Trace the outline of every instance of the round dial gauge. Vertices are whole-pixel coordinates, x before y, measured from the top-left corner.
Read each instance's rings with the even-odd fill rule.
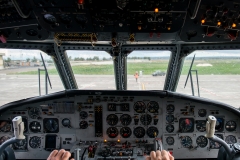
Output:
[[[49,14],[45,14],[44,17],[45,21],[49,23],[53,24],[57,22],[57,20],[53,15]]]
[[[0,121],[0,132],[11,132],[11,125],[9,121]]]
[[[111,114],[107,116],[106,120],[109,125],[113,126],[117,124],[118,122],[118,118],[115,114]]]
[[[237,127],[237,126],[236,122],[231,120],[231,121],[226,122],[226,123],[225,127],[227,131],[232,132],[230,131],[235,131]]]
[[[175,109],[174,105],[170,104],[169,105],[168,104],[166,108],[167,112],[168,113],[173,113]]]
[[[57,132],[59,127],[58,124],[58,123],[57,119],[48,119],[44,122],[44,126],[48,133],[49,132]]]
[[[201,117],[205,117],[207,114],[207,113],[206,109],[201,109],[198,111],[198,115]]]
[[[107,130],[107,134],[110,138],[114,138],[118,136],[118,129],[115,127],[109,127]]]
[[[184,148],[189,148],[192,144],[192,139],[188,136],[185,136],[181,137],[181,143]]]
[[[120,129],[120,135],[124,138],[129,138],[131,136],[132,132],[130,128],[128,127],[124,127]]]
[[[196,142],[198,146],[202,148],[206,147],[208,143],[208,139],[204,136],[199,136],[198,138],[197,136]]]
[[[41,143],[41,138],[36,136],[32,137],[31,137],[29,141],[29,146],[32,148],[36,148],[40,147]]]
[[[29,126],[30,131],[35,132],[33,133],[41,132],[41,124],[39,122],[35,121],[34,121],[30,123]]]
[[[135,103],[134,106],[134,110],[138,113],[143,113],[145,111],[146,107],[145,103],[143,101],[139,101]]]
[[[227,142],[225,143],[232,144],[237,143],[237,140],[235,136],[231,135],[227,136],[225,140]]]
[[[39,108],[33,107],[34,108],[30,108],[29,112],[28,110],[28,115],[29,113],[30,118],[35,119],[39,117],[40,116],[40,112]]]
[[[180,121],[179,124],[180,132],[192,132],[194,129],[194,122],[192,118],[182,118],[178,121]]]
[[[217,118],[215,129],[216,132],[222,132],[224,128],[224,119],[222,118]]]
[[[88,126],[88,122],[86,121],[82,121],[79,123],[80,129],[86,129]]]
[[[81,111],[80,114],[80,118],[82,119],[86,119],[88,117],[88,113],[85,111]]]
[[[217,142],[210,140],[210,148],[213,149],[219,149],[222,145]],[[214,135],[220,138],[223,139],[223,135],[219,134],[216,134]]]
[[[141,123],[144,125],[150,125],[151,121],[152,123],[152,118],[149,114],[145,114],[141,116],[140,119]]]
[[[26,150],[27,148],[27,138],[25,135],[25,139],[24,139],[12,144],[13,149],[16,150]]]
[[[196,127],[199,132],[205,132],[206,130],[206,121],[204,120],[200,120],[196,121]]]
[[[131,116],[127,114],[123,114],[120,118],[121,124],[125,126],[126,126],[130,124],[132,120]]]
[[[136,137],[139,138],[143,138],[145,135],[145,129],[142,127],[136,127],[133,132]]]
[[[173,145],[174,143],[175,142],[173,137],[168,137],[167,136],[166,141],[168,145]]]
[[[168,123],[172,123],[174,120],[174,116],[172,115],[168,115],[166,116],[166,120]]]
[[[64,118],[62,121],[62,125],[65,127],[70,127],[71,126],[71,122],[68,118]]]
[[[166,126],[166,130],[168,133],[172,133],[174,130],[174,126],[172,125],[168,125]]]
[[[7,136],[3,136],[1,137],[0,138],[0,145],[6,141],[7,140],[11,138]]]
[[[154,101],[150,101],[147,105],[147,110],[151,113],[158,113],[159,107],[158,103]]]
[[[150,138],[154,138],[158,136],[158,129],[155,127],[149,127],[147,130],[147,134]]]

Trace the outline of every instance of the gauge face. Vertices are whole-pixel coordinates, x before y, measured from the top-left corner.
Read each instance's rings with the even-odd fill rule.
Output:
[[[57,22],[57,20],[53,15],[49,14],[45,14],[44,17],[45,21],[49,23],[53,24]]]
[[[201,117],[205,117],[207,114],[207,113],[206,109],[201,109],[198,111],[198,115]]]
[[[166,130],[168,133],[172,133],[174,130],[174,126],[172,125],[168,125],[166,126]]]
[[[134,106],[134,110],[138,113],[144,113],[146,108],[146,106],[144,102],[143,101],[139,101],[135,103]]]
[[[199,136],[198,138],[197,136],[196,142],[198,146],[202,148],[206,147],[208,143],[208,139],[204,136]]]
[[[144,125],[150,125],[152,121],[152,117],[148,114],[145,114],[141,116],[140,119],[141,123]]]
[[[193,132],[194,128],[194,122],[193,118],[182,118],[179,120],[179,124],[180,132],[184,133],[189,132]]]
[[[168,145],[173,145],[174,143],[175,142],[173,137],[168,137],[167,136],[166,141]]]
[[[222,132],[224,128],[224,119],[222,118],[217,118],[215,129],[216,132]]]
[[[44,126],[45,131],[48,133],[56,133],[60,130],[59,129],[58,119],[52,118],[48,118],[50,119],[45,119],[43,120]]]
[[[129,111],[130,109],[129,108],[129,104],[128,103],[125,103],[121,104],[121,111]]]
[[[109,103],[108,106],[108,111],[116,111],[116,104],[114,103]]]
[[[227,131],[231,132],[236,130],[237,126],[236,122],[231,120],[231,121],[226,122],[226,123],[225,127]]]
[[[118,118],[115,114],[111,114],[107,116],[106,120],[109,125],[113,126],[117,124],[118,122]]]
[[[147,130],[147,134],[150,138],[154,138],[158,136],[158,129],[155,127],[149,127]]]
[[[237,140],[235,136],[231,135],[227,136],[225,140],[227,142],[225,143],[232,144],[237,143]]]
[[[41,143],[41,138],[36,136],[32,137],[31,137],[29,141],[29,146],[32,148],[36,148],[40,147]]]
[[[7,136],[3,136],[1,137],[0,138],[0,145],[6,141],[7,140],[11,138]]]
[[[12,127],[11,126],[10,121],[0,121],[0,132],[10,132]]]
[[[174,120],[174,116],[172,115],[168,115],[166,116],[166,120],[168,123],[172,123]]]
[[[34,107],[32,108],[28,111],[29,116],[31,117],[29,118],[35,119],[39,117],[40,116],[40,112],[39,108]]]
[[[123,114],[120,118],[121,124],[126,126],[130,124],[132,120],[131,116],[127,114]]]
[[[151,113],[158,113],[159,107],[158,103],[154,101],[150,101],[147,105],[147,110]]]
[[[27,150],[27,137],[25,134],[25,139],[21,140],[16,143],[13,143],[12,146],[14,150]]]
[[[110,138],[114,138],[118,136],[118,129],[115,127],[109,127],[107,130],[107,134]]]
[[[35,132],[33,133],[41,132],[41,124],[39,122],[35,121],[34,121],[30,123],[29,126],[30,131]]]
[[[210,140],[210,148],[213,149],[219,149],[222,145],[217,142]],[[219,134],[216,134],[214,135],[220,138],[223,139],[223,135]]]
[[[84,129],[88,128],[88,122],[86,121],[81,121],[79,124],[80,129]]]
[[[63,23],[67,23],[67,24],[71,22],[72,21],[70,16],[65,14],[61,14],[60,17]]]
[[[64,118],[62,121],[62,125],[65,127],[70,127],[71,126],[71,122],[68,118]]]
[[[166,108],[167,112],[168,113],[173,113],[175,109],[174,105],[170,104],[169,105],[168,104]]]
[[[80,114],[80,118],[82,119],[86,119],[88,117],[88,113],[85,111],[81,111]]]
[[[145,129],[142,127],[137,127],[133,130],[135,131],[133,132],[136,137],[139,138],[143,138],[145,135]]]
[[[181,143],[184,148],[189,148],[192,144],[192,139],[188,136],[185,136],[181,137]]]
[[[130,128],[128,127],[124,127],[120,129],[120,135],[124,138],[129,138],[131,136],[132,132]]]
[[[200,132],[205,132],[206,130],[206,121],[204,120],[200,120],[196,121],[196,129]]]

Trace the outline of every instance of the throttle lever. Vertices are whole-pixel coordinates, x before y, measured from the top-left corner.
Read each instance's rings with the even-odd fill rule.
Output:
[[[158,151],[156,150],[162,151],[163,149],[163,145],[161,140],[162,139],[156,138],[156,132],[154,132],[155,139],[154,140],[154,151]]]

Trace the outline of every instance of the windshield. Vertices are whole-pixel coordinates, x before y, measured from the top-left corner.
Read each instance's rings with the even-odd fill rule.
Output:
[[[44,68],[40,54],[41,52],[49,73],[50,81],[52,85],[52,89],[51,89],[48,81],[47,93],[53,93],[59,91],[64,90],[61,80],[56,69],[53,61],[51,57],[44,53],[38,50],[23,50],[5,49],[1,49],[0,52],[0,67],[0,87],[1,85],[0,94],[0,106],[7,103],[25,98],[42,95],[46,95],[45,77],[45,73]],[[39,90],[39,81],[38,70],[41,69],[40,73],[40,93]]]
[[[115,90],[116,88],[115,84],[114,71],[112,57],[107,52],[103,51],[96,51],[82,50],[80,51],[68,50],[67,53],[73,72],[79,89],[94,89],[101,90],[99,89],[110,90]]]
[[[181,75],[179,81],[178,86],[176,91],[182,93],[206,98],[226,103],[238,108],[240,107],[239,101],[240,97],[240,50],[213,50],[209,51],[196,51],[187,56],[185,60]],[[189,70],[195,54],[195,59],[193,63],[190,75],[188,76]],[[186,86],[185,85],[187,77],[188,77],[189,77]],[[192,78],[192,87],[191,87],[191,76]],[[199,87],[199,92],[197,91]]]
[[[168,65],[171,52],[169,51],[134,51],[128,55],[127,64],[127,70],[128,90],[162,90],[164,86],[165,79]]]

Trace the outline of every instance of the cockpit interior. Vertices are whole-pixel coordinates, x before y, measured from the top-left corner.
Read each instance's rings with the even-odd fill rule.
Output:
[[[240,68],[239,64],[240,46],[240,0],[67,0],[0,0],[0,99],[5,103],[0,103],[0,160],[23,159],[45,160],[53,150],[65,149],[71,153],[71,158],[78,160],[142,160],[154,150],[167,150],[175,159],[218,160],[240,160],[240,110],[238,93],[240,81]],[[20,90],[23,86],[30,87],[31,81],[36,81],[35,89],[38,89],[38,78],[33,79],[29,76],[22,78],[18,73],[16,77],[29,84],[23,85],[16,82],[12,86],[11,78],[7,79],[1,71],[8,71],[10,76],[15,69],[10,67],[10,59],[2,59],[1,54],[5,49],[10,51],[17,50],[38,50],[46,55],[35,53],[42,58],[44,73],[38,68],[39,84],[39,94],[21,98],[22,95],[33,90]],[[77,68],[79,58],[72,64],[70,56],[87,51],[105,52],[111,58],[108,62],[112,65],[108,69],[113,72],[110,78],[99,79],[95,80],[89,76],[84,87],[81,83],[85,71]],[[154,61],[157,51],[160,55],[169,54],[165,72],[158,70],[147,71],[150,52]],[[203,64],[199,61],[209,56],[212,63],[211,54],[224,51],[234,55],[230,60],[226,57],[214,64]],[[55,78],[60,81],[50,81],[52,71],[44,60],[45,55],[49,56],[54,65],[56,72]],[[141,60],[135,60],[130,56],[134,52],[136,56],[144,54],[144,61],[147,65],[139,69],[136,65]],[[188,83],[190,95],[182,92],[179,84],[183,86],[185,79]],[[89,67],[96,70],[95,74],[103,72],[95,65],[99,59],[95,58]],[[40,74],[46,84],[46,94],[40,91]],[[58,84],[62,86],[62,90],[48,93],[51,87]],[[218,81],[222,81],[219,77],[224,73],[231,73],[226,75],[223,81],[227,86],[218,85]],[[201,66],[209,68],[203,70],[197,70],[195,64],[196,60]],[[91,81],[98,81],[97,88],[91,88]],[[209,73],[215,66],[219,72]],[[210,75],[198,79],[203,72]],[[161,64],[167,58],[162,58],[157,63]],[[223,67],[225,63],[231,65],[232,68]],[[19,64],[28,65],[30,60]],[[132,71],[127,68],[132,66],[136,66]],[[9,64],[1,69],[2,63]],[[8,90],[15,90],[16,95]],[[151,88],[146,85],[154,83]],[[151,78],[155,78],[156,82],[152,82]],[[201,93],[203,89],[207,94]],[[187,61],[189,66],[184,66]],[[182,72],[186,73],[182,78]],[[76,76],[75,72],[81,73]],[[129,74],[132,79],[128,79]]]

